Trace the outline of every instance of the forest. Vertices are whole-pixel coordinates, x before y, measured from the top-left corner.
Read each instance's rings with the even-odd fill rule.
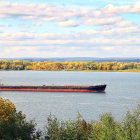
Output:
[[[125,71],[136,72],[140,72],[140,63],[132,62],[129,63],[125,62],[96,62],[92,61],[84,62],[61,62],[43,61],[39,62],[35,61],[15,60],[0,60],[0,70],[28,70],[45,71]]]

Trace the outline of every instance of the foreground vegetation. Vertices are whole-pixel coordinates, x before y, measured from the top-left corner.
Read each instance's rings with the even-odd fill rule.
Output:
[[[46,125],[44,130],[40,131],[35,128],[36,124],[32,121],[27,121],[25,115],[21,112],[17,112],[15,106],[8,100],[7,100],[0,98],[0,140],[140,140],[140,106],[139,104],[135,110],[127,112],[124,119],[118,123],[110,113],[106,113],[100,116],[100,119],[97,121],[86,122],[82,117],[78,116],[76,120],[63,121],[59,121],[56,117],[50,115],[48,118],[48,124]]]
[[[140,72],[140,63],[136,63],[132,62],[133,63],[119,62],[54,62],[46,61],[40,62],[30,61],[16,60],[12,61],[6,60],[0,60],[0,70],[36,70],[53,71],[121,71],[136,72]]]
[[[21,111],[17,112],[15,106],[8,100],[7,100],[0,98],[0,140],[26,140],[35,139],[40,137],[40,132],[35,129],[36,124],[32,121],[26,121],[26,117],[25,116]]]

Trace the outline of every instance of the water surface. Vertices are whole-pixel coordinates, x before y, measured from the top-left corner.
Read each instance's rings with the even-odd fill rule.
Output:
[[[1,83],[12,85],[45,85],[43,84],[50,85],[67,85],[71,84],[72,85],[91,85],[97,83],[103,83],[107,84],[106,92],[105,94],[101,93],[78,93],[70,92],[72,93],[60,92],[28,92],[6,91],[0,91],[0,97],[4,98],[9,99],[16,105],[17,110],[22,110],[26,115],[28,119],[35,119],[39,127],[42,127],[47,118],[50,113],[53,114],[59,118],[64,120],[68,119],[72,119],[76,117],[78,112],[82,114],[85,119],[89,121],[93,119],[97,120],[100,114],[104,112],[112,112],[116,119],[121,119],[124,115],[124,114],[128,109],[132,109],[140,99],[140,73],[130,73],[108,72],[59,72],[37,71],[0,71],[0,78]]]

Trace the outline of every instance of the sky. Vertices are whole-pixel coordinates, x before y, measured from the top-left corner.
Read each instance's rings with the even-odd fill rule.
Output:
[[[140,0],[0,0],[0,58],[39,57],[50,57],[101,57],[103,58],[108,57],[140,57]]]

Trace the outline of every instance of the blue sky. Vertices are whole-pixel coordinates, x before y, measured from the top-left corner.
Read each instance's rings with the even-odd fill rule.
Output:
[[[4,1],[0,0],[0,58],[11,57],[68,57],[139,57],[140,51],[140,2],[136,0],[85,0],[87,1],[81,0],[40,0],[10,0]]]

